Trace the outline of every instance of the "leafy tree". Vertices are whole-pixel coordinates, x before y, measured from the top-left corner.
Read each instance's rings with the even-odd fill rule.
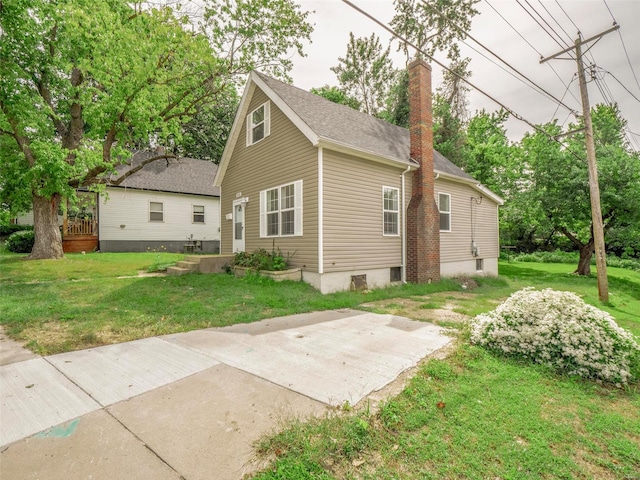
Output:
[[[227,94],[218,96],[216,103],[207,103],[196,107],[196,112],[190,120],[183,125],[181,137],[175,140],[174,151],[181,156],[209,160],[217,164],[220,160],[235,117],[236,110],[239,103],[239,97],[234,85],[227,85]]]
[[[336,103],[348,106],[356,110],[360,110],[360,102],[355,98],[350,96],[338,87],[334,86],[325,85],[318,88],[313,88],[309,91],[314,94]]]
[[[351,32],[345,57],[338,57],[339,64],[331,69],[337,76],[341,90],[359,102],[361,111],[371,115],[377,116],[384,107],[386,98],[395,75],[390,55],[390,46],[383,50],[380,40],[374,33],[368,38],[355,38]]]
[[[229,84],[239,81],[239,76],[256,67],[283,77],[291,67],[290,50],[302,48],[301,41],[308,38],[312,27],[306,22],[306,16],[292,0],[256,0],[251,2],[224,0],[205,0],[203,19],[196,32],[187,31],[185,19],[168,7],[150,8],[144,1],[131,5],[123,0],[31,0],[4,0],[0,20],[0,153],[3,159],[0,176],[3,185],[23,185],[31,197],[34,215],[35,243],[30,258],[58,258],[63,255],[56,213],[63,198],[74,198],[76,188],[84,187],[94,188],[131,156],[129,148],[148,144],[151,138],[162,144],[169,138],[181,140],[181,126],[207,104],[216,104],[228,91]],[[2,205],[16,205],[24,196],[24,190],[11,188],[2,192]]]
[[[436,51],[445,51],[452,60],[458,57],[457,41],[466,38],[465,32],[470,30],[472,17],[479,13],[474,6],[480,0],[432,0],[428,1],[416,0],[394,0],[395,14],[390,25],[397,32],[415,45],[429,56],[433,56]],[[410,47],[402,42],[399,48],[404,50],[405,54],[409,57]],[[418,58],[422,55],[418,53]]]
[[[508,117],[508,113],[503,110],[491,113],[482,110],[470,119],[466,132],[466,140],[463,151],[461,167],[468,173],[481,183],[500,195],[504,196],[518,176],[518,170],[514,169],[512,150],[504,125]]]
[[[590,263],[594,250],[594,243],[591,213],[588,170],[584,145],[584,133],[578,134],[567,140],[568,148],[564,149],[546,135],[537,132],[525,136],[520,144],[530,167],[527,181],[545,219],[554,230],[564,235],[580,251],[580,259],[575,274],[590,275]],[[627,123],[621,116],[617,106],[597,105],[591,110],[594,132],[605,240],[612,229],[627,229],[636,232],[640,224],[640,156],[629,148],[622,133]],[[551,136],[560,132],[556,124],[543,127]],[[579,125],[569,125],[568,130],[579,129]]]
[[[388,122],[409,129],[409,78],[407,69],[397,70],[395,80],[390,89],[386,101],[386,108],[381,113],[380,117]]]

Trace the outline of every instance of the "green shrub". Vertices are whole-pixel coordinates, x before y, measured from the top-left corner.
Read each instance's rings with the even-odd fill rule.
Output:
[[[30,253],[33,247],[35,239],[35,235],[33,230],[23,230],[14,233],[7,238],[5,245],[8,251],[16,253]]]
[[[0,237],[9,236],[18,231],[33,230],[33,226],[29,225],[8,224],[4,225],[0,225]]]
[[[609,314],[585,302],[572,292],[560,292],[549,289],[538,291],[529,286],[513,294],[493,311],[476,316],[471,322],[471,341],[497,353],[533,361],[547,366],[561,373],[602,380],[620,384],[640,379],[640,347],[631,333],[618,326]]]
[[[239,252],[235,254],[234,261],[234,265],[242,267],[252,268],[257,270],[282,271],[288,269],[288,263],[279,250],[273,250],[270,252],[264,249],[259,249],[253,252]]]

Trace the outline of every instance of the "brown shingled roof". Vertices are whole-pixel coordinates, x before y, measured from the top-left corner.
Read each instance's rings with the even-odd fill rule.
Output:
[[[414,164],[410,159],[410,138],[408,130],[343,105],[332,102],[324,98],[257,72],[258,77],[270,88],[319,136],[353,148],[396,160],[408,164]],[[436,171],[468,180],[475,180],[471,176],[434,149],[434,167]]]
[[[213,185],[213,180],[218,167],[212,161],[181,157],[177,158],[160,159],[149,163],[140,170],[124,180],[118,187],[178,193],[212,196],[220,196],[220,188]],[[157,155],[153,152],[144,151],[136,153],[129,164],[118,167],[119,175],[124,173],[152,155]]]

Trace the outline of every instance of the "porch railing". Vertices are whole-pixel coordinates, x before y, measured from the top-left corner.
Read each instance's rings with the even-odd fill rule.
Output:
[[[63,235],[97,235],[97,222],[93,219],[71,218],[66,218],[63,223]]]

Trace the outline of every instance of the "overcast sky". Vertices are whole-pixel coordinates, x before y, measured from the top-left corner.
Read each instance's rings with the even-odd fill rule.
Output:
[[[640,87],[631,67],[640,81],[640,0],[526,0],[520,0],[520,4],[533,6],[563,38],[560,43],[571,43],[577,36],[576,23],[585,39],[612,28],[613,20],[607,5],[621,29],[605,36],[591,48],[586,59],[598,65],[600,82],[589,82],[589,96],[592,104],[604,101],[600,89],[604,90],[608,98],[617,102],[629,123],[628,130],[635,133],[632,146],[640,151]],[[474,17],[470,34],[538,84],[575,110],[581,111],[579,88],[576,75],[576,61],[556,59],[541,65],[539,53],[547,57],[563,49],[527,13],[515,0],[482,0],[476,5],[481,14]],[[338,57],[345,55],[350,31],[357,37],[370,36],[373,31],[386,43],[390,41],[390,34],[340,0],[298,0],[304,9],[312,11],[311,20],[315,25],[311,45],[306,46],[307,58],[294,58],[293,84],[306,90],[324,85],[337,85],[336,75],[329,68],[338,64]],[[472,82],[534,124],[545,123],[556,117],[562,125],[575,119],[566,108],[558,106],[464,44],[460,46],[463,55],[471,57]],[[393,15],[393,0],[353,0],[354,4],[388,24]],[[474,90],[470,95],[470,108],[472,113],[479,109],[496,110],[501,107]],[[509,136],[515,141],[530,127],[521,121],[511,120],[508,124]],[[405,55],[396,51],[397,41],[391,49],[396,68],[405,67]],[[433,64],[433,88],[437,88],[442,78],[441,69]],[[486,51],[468,39],[467,43],[506,68]],[[447,64],[445,55],[437,55],[437,59]],[[630,62],[625,54],[622,39],[628,53]],[[632,92],[627,92],[620,83]],[[520,34],[532,45],[527,44]],[[493,8],[503,16],[504,21]]]

